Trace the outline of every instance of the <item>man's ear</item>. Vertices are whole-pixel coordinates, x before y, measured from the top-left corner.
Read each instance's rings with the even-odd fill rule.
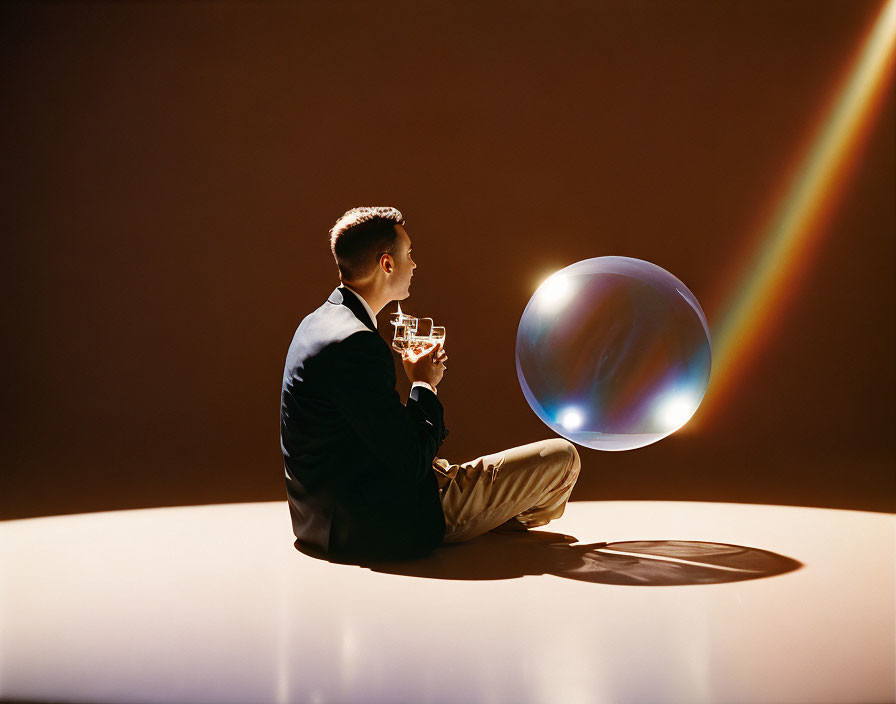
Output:
[[[394,262],[390,254],[383,254],[380,259],[380,266],[386,273],[391,274],[394,268]]]

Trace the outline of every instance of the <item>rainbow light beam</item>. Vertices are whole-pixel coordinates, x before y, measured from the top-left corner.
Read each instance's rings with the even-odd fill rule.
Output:
[[[706,406],[719,404],[770,332],[775,318],[779,318],[784,304],[785,285],[798,279],[823,233],[823,218],[831,213],[838,194],[842,190],[850,165],[855,163],[862,142],[879,107],[893,69],[894,47],[896,40],[896,0],[886,0],[838,84],[832,100],[786,186],[786,190],[765,227],[758,234],[756,252],[743,268],[724,305],[713,347],[713,374],[703,405],[692,421],[709,417]]]

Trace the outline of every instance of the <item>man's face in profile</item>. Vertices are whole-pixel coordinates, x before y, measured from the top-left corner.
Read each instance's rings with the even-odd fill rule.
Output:
[[[396,230],[398,234],[395,251],[393,256],[394,268],[392,276],[393,286],[393,300],[405,300],[409,295],[409,289],[413,272],[416,267],[412,257],[412,248],[411,241],[403,226],[396,225]]]

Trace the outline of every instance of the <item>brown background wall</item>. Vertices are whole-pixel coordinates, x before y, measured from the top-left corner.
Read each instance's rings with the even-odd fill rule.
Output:
[[[450,367],[440,390],[451,435],[441,454],[455,462],[550,435],[522,398],[514,367],[514,332],[528,298],[544,275],[580,259],[611,254],[648,259],[680,277],[702,302],[714,332],[741,246],[754,235],[841,71],[879,7],[879,2],[730,2],[320,2],[298,3],[6,3],[0,6],[6,362],[0,512],[2,518],[159,505],[283,499],[278,436],[279,387],[285,353],[295,327],[338,284],[325,233],[342,211],[359,204],[397,205],[405,214],[419,267],[406,309],[438,318],[449,330]],[[883,510],[894,508],[894,102],[890,91],[805,272],[776,304],[782,318],[724,405],[656,445],[623,454],[582,449],[584,470],[573,499],[663,499],[759,502]]]

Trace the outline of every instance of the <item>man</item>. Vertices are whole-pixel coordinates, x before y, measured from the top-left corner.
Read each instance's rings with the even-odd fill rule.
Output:
[[[398,397],[391,347],[377,332],[376,316],[389,301],[407,299],[415,265],[403,215],[392,207],[364,207],[345,212],[330,231],[330,243],[342,283],[321,307],[303,319],[297,329],[287,353],[281,393],[280,436],[293,531],[300,541],[341,559],[406,558],[425,555],[441,543],[463,541],[492,529],[521,529],[544,524],[562,514],[581,467],[573,444],[559,439],[541,441],[455,466],[435,455],[447,435],[437,389],[446,368],[447,354],[441,345],[417,358],[403,358],[403,368],[412,384],[406,405]]]

